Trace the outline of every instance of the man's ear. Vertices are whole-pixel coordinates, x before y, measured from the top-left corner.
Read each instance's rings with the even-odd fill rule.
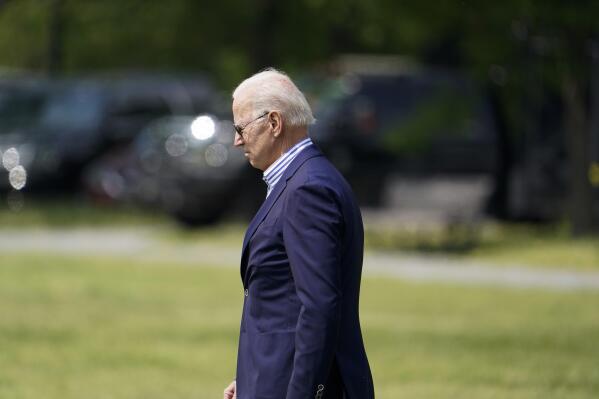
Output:
[[[276,111],[273,111],[269,114],[268,119],[268,123],[275,137],[279,137],[281,135],[283,128],[283,121],[280,112]]]

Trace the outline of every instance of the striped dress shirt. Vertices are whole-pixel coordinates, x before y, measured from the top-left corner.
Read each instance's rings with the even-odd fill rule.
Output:
[[[274,187],[280,179],[288,166],[303,149],[313,144],[311,139],[308,137],[293,146],[264,171],[263,175],[263,179],[267,185],[267,197],[272,191]]]

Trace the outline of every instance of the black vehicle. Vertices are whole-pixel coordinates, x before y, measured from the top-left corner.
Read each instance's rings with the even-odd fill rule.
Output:
[[[129,149],[110,153],[89,168],[85,179],[88,192],[95,197],[111,201],[122,201],[160,209],[171,215],[184,225],[193,226],[215,222],[225,213],[241,203],[243,209],[250,212],[257,206],[259,194],[253,188],[258,175],[248,164],[241,151],[233,147],[233,125],[229,117],[210,114],[191,116],[166,117],[149,124],[136,139]]]
[[[0,185],[0,189],[7,189],[11,187],[21,189],[26,183],[26,172],[22,165],[30,165],[34,156],[32,146],[23,139],[24,133],[33,127],[43,108],[47,93],[47,86],[44,82],[31,78],[21,78],[18,83],[11,79],[0,80]]]
[[[478,187],[473,207],[484,208],[493,189],[493,175],[497,167],[496,135],[490,111],[483,97],[471,82],[452,73],[421,71],[417,73],[385,74],[351,74],[299,84],[312,99],[317,123],[310,128],[310,135],[349,180],[363,205],[380,204],[390,178],[400,176],[404,186],[408,183],[436,185],[441,178],[464,189],[473,198],[471,186]],[[233,209],[244,211],[247,216],[257,209],[265,194],[265,187],[260,184],[260,173],[249,166],[241,151],[233,147],[233,130],[230,111],[224,113],[176,118],[165,118],[150,125],[136,139],[131,151],[113,154],[94,165],[87,177],[89,191],[98,197],[140,203],[164,209],[186,225],[195,225],[212,222]],[[419,195],[409,206],[420,206],[426,202]],[[413,198],[402,194],[402,204]],[[197,126],[204,126],[206,133],[198,133]],[[464,208],[464,202],[459,199],[458,208]],[[317,93],[310,87],[318,87]]]
[[[528,108],[521,113],[518,131],[507,131],[505,110],[501,104],[496,91],[484,91],[472,80],[455,70],[423,67],[396,57],[369,57],[349,56],[340,58],[332,67],[339,75],[337,79],[309,80],[307,85],[315,94],[317,124],[311,133],[352,183],[363,204],[387,202],[400,209],[422,209],[427,216],[444,208],[451,214],[458,214],[471,209],[508,220],[555,221],[566,216],[572,184],[567,156],[567,133],[564,129],[564,105],[557,94],[537,79],[526,83],[531,93],[545,93],[522,101]],[[599,215],[598,129],[591,129],[590,153],[594,162],[589,165],[589,182],[595,187],[593,200],[595,216]],[[597,97],[594,88],[589,98]]]
[[[213,111],[215,107],[215,91],[205,78],[181,78],[165,76],[143,76],[135,75],[128,77],[85,78],[51,81],[40,81],[34,84],[17,79],[0,84],[0,119],[0,148],[5,155],[8,149],[9,166],[13,166],[15,157],[27,177],[25,188],[29,190],[71,190],[79,188],[81,174],[86,165],[115,146],[129,144],[144,126],[154,119],[167,115],[174,115]],[[8,187],[7,178],[0,177],[0,187]],[[14,109],[18,109],[17,117],[13,114]]]
[[[437,213],[443,218],[469,218],[484,212],[494,192],[494,177],[499,167],[498,139],[490,105],[483,94],[472,81],[454,71],[434,69],[415,68],[396,71],[347,73],[319,84],[315,115],[318,121],[311,132],[313,138],[349,180],[362,205],[389,205],[405,211],[419,211],[423,214]]]

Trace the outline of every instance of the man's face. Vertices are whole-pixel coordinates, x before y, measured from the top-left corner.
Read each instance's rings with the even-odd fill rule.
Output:
[[[243,98],[239,100],[234,99],[232,108],[235,124],[243,128],[242,134],[235,133],[234,145],[243,148],[244,154],[252,166],[263,171],[267,169],[272,163],[274,151],[274,143],[272,135],[268,132],[268,114],[259,119],[255,119],[258,115],[253,115],[251,106],[248,101],[243,101]]]

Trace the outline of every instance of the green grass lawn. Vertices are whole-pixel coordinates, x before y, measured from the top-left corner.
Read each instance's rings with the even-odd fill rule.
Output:
[[[221,398],[224,387],[234,375],[238,325],[243,296],[237,270],[159,262],[145,264],[111,258],[62,257],[31,255],[0,255],[0,398],[91,398]],[[362,292],[361,317],[378,398],[596,398],[599,390],[599,292],[557,292],[407,283],[383,278],[364,278]]]
[[[168,225],[173,223],[168,216],[163,213],[128,205],[108,204],[94,204],[83,197],[72,196],[43,199],[24,197],[23,207],[15,210],[9,209],[2,195],[0,195],[0,226],[39,227],[61,227],[131,225]]]

